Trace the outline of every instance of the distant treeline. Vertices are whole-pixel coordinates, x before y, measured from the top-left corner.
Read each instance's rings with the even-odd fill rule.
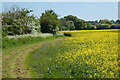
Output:
[[[112,20],[110,21],[106,19],[105,19],[98,21],[99,20],[93,21],[87,21],[80,19],[79,20],[76,16],[70,15],[66,16],[65,17],[60,19],[61,25],[59,28],[61,30],[86,30],[101,29],[120,29],[120,20],[115,20],[117,21]]]
[[[70,30],[84,30],[101,29],[120,29],[120,20],[115,20],[117,21],[112,20],[110,21],[106,19],[104,19],[99,21],[95,20],[97,21],[86,21],[82,19],[77,18],[76,16],[70,15],[63,17],[65,18],[58,19],[58,14],[57,14],[52,10],[44,10],[46,11],[41,14],[43,15],[39,17],[41,18],[37,18],[33,13],[33,15],[29,15],[29,13],[33,12],[33,10],[29,10],[25,8],[21,9],[17,8],[11,8],[13,9],[7,12],[2,12],[2,34],[3,36],[12,35],[20,35],[24,34],[39,33],[49,33],[56,34],[57,31]]]

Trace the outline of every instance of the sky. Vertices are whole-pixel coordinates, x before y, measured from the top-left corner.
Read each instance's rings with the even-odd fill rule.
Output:
[[[120,0],[0,0],[0,1],[5,2],[116,2],[120,1]]]
[[[41,16],[41,12],[42,13],[46,10],[53,9],[59,16],[59,18],[63,18],[64,16],[71,15],[77,16],[78,18],[83,19],[87,21],[94,20],[98,20],[105,19],[114,20],[118,19],[118,2],[2,2],[2,11],[6,11],[15,6],[20,7],[18,8],[23,8],[32,9],[33,11],[34,12],[30,14],[33,14],[39,18]]]

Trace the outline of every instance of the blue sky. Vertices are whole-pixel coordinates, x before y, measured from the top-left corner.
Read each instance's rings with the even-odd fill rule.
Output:
[[[14,6],[19,6],[17,7],[22,8],[32,9],[34,10],[33,13],[35,16],[40,17],[42,12],[46,11],[44,10],[53,9],[59,16],[59,18],[61,18],[67,15],[72,15],[76,16],[81,19],[88,20],[86,21],[91,20],[95,20],[106,19],[113,20],[111,19],[115,20],[118,19],[118,3],[116,2],[4,2],[3,1],[2,6],[3,11],[9,10],[10,8]]]

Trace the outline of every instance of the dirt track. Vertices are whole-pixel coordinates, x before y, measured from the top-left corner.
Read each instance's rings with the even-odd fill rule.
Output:
[[[3,65],[3,71],[2,78],[31,78],[28,72],[29,69],[30,71],[30,68],[25,68],[24,65],[24,60],[27,54],[29,54],[29,52],[33,51],[38,48],[39,48],[43,45],[47,43],[46,42],[48,43],[54,41],[52,40],[48,41],[45,41],[41,42],[28,45],[23,46],[10,49],[6,50],[5,50],[2,52],[3,56],[2,55],[3,61],[2,59]],[[58,38],[59,39],[54,39],[56,40],[60,39]]]

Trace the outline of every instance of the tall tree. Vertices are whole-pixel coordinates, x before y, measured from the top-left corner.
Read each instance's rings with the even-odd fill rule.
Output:
[[[57,25],[58,27],[60,23],[58,17],[58,16],[53,10],[45,10],[45,12],[41,14],[43,15],[40,17],[41,27],[41,32],[44,33],[51,33],[55,34],[56,32]]]

